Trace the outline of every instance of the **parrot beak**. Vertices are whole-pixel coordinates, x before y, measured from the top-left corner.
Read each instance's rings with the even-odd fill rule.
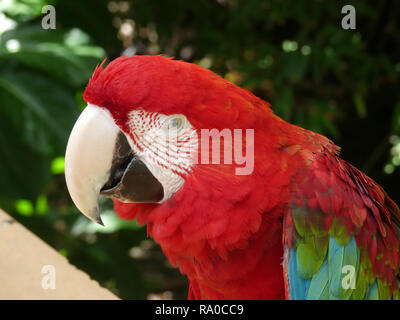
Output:
[[[92,221],[103,225],[99,211],[98,199],[100,194],[126,203],[145,202],[158,202],[162,200],[164,195],[163,188],[159,181],[155,178],[146,166],[133,152],[125,135],[115,123],[108,110],[89,104],[81,114],[74,126],[70,135],[65,154],[65,174],[67,186],[72,199],[75,204],[82,213]]]

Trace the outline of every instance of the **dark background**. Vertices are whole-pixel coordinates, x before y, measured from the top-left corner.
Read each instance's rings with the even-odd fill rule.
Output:
[[[400,138],[400,97],[399,93],[400,59],[400,2],[387,0],[378,1],[290,0],[217,0],[186,1],[146,0],[116,1],[96,0],[74,1],[16,0],[0,1],[0,206],[92,277],[122,298],[186,298],[187,280],[169,265],[158,246],[146,237],[145,228],[117,219],[108,200],[102,199],[101,204],[106,228],[98,227],[79,214],[69,198],[64,181],[64,152],[69,133],[80,111],[85,105],[82,99],[83,90],[96,64],[106,57],[113,59],[122,54],[163,54],[196,63],[210,69],[272,103],[274,111],[286,120],[326,135],[342,148],[342,157],[355,165],[381,184],[396,202],[400,204]],[[56,30],[41,29],[42,7],[50,3],[56,7]],[[352,4],[356,10],[356,30],[341,29],[342,6]]]

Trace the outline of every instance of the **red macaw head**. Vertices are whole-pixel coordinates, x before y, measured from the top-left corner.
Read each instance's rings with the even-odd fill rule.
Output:
[[[84,93],[84,99],[88,104],[77,121],[71,133],[66,152],[66,180],[72,199],[80,210],[92,220],[101,223],[98,211],[98,195],[102,194],[125,203],[165,203],[179,191],[185,183],[186,178],[191,175],[197,164],[194,158],[198,151],[199,141],[198,134],[200,129],[252,129],[263,126],[266,118],[271,114],[268,104],[247,91],[236,86],[208,70],[196,65],[159,56],[119,57],[103,69],[103,64],[96,69]]]

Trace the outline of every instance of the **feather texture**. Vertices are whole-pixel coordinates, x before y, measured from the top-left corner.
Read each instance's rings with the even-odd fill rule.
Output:
[[[130,112],[138,109],[167,115],[183,113],[195,129],[254,129],[254,172],[246,176],[236,176],[234,164],[195,164],[184,178],[184,184],[167,202],[152,204],[128,204],[115,201],[115,210],[124,219],[137,219],[138,223],[147,225],[147,233],[158,242],[171,263],[188,276],[190,284],[189,295],[191,299],[337,299],[356,299],[399,298],[399,241],[400,211],[379,185],[346,162],[338,157],[339,148],[324,136],[287,123],[273,114],[269,104],[210,71],[196,65],[159,56],[119,57],[104,68],[103,64],[96,69],[84,93],[85,101],[109,110],[119,128],[128,135],[134,134],[128,124]],[[356,288],[344,289],[342,283],[345,276],[342,271],[346,265],[354,266],[356,281]],[[242,142],[242,154],[247,150]],[[285,251],[283,269],[281,263]]]
[[[297,247],[297,273],[291,274],[294,270],[292,266],[287,272],[288,297],[292,299],[290,287],[297,277],[305,280],[311,279],[311,291],[306,297],[321,298],[322,292],[331,299],[397,299],[399,295],[398,279],[399,275],[399,241],[397,237],[399,221],[399,210],[378,185],[346,162],[329,153],[322,153],[307,171],[301,172],[296,179],[300,184],[293,183],[294,197],[285,216],[284,229],[285,250],[290,251]],[[316,247],[316,243],[325,237],[330,237],[327,245]],[[353,286],[349,278],[351,273],[354,277]],[[322,279],[323,274],[327,279]]]

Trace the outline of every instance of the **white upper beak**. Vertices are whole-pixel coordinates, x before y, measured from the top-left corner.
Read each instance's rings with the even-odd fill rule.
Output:
[[[98,199],[100,191],[109,178],[117,136],[120,131],[108,110],[99,107],[94,105],[89,104],[81,114],[74,126],[68,141],[65,158],[65,173],[67,186],[72,199],[75,204],[83,214],[93,221],[102,224],[102,222],[99,214]]]

